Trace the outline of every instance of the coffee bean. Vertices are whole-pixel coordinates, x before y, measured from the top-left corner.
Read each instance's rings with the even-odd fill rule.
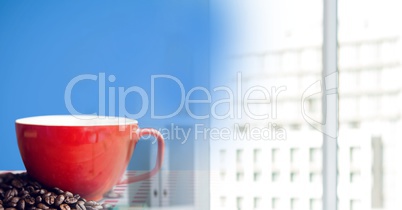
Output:
[[[86,210],[85,203],[86,202],[80,201],[79,201],[76,206],[77,210]]]
[[[29,196],[24,199],[27,205],[34,205],[36,201],[34,200],[36,199],[30,196]]]
[[[43,189],[40,189],[39,192],[40,195],[43,195],[47,193],[47,190]]]
[[[74,194],[76,195],[72,196],[78,200],[81,198],[79,194]]]
[[[58,195],[55,200],[55,201],[54,205],[57,206],[61,205],[64,201],[65,200],[65,196],[63,195]]]
[[[18,196],[19,193],[17,189],[15,188],[13,188],[12,191],[13,196]]]
[[[65,197],[73,197],[74,196],[71,192],[67,191],[64,193]]]
[[[6,174],[0,174],[0,210],[77,210],[94,210],[107,209],[108,205],[102,205],[94,201],[88,201],[76,194],[69,191],[65,191],[57,187],[51,188],[46,188],[34,180],[25,173],[17,174],[8,173]],[[114,194],[110,194],[109,197],[118,197]]]
[[[5,196],[5,198],[3,200],[4,203],[7,203],[14,197],[10,195],[11,196]]]
[[[51,190],[58,195],[63,194],[64,194],[64,191],[56,187]]]
[[[32,195],[39,195],[40,190],[39,189],[35,189],[31,194]]]
[[[45,192],[47,193],[44,194],[42,195],[47,197],[52,195],[52,192]]]
[[[89,205],[86,205],[87,210],[96,210],[103,209],[103,206],[101,204],[97,203],[95,204],[97,205],[91,205],[93,206]]]
[[[38,195],[35,199],[35,200],[37,204],[42,202],[42,197]]]
[[[21,199],[19,197],[13,197],[10,202],[16,203]]]
[[[50,196],[52,200],[53,198],[53,205],[57,197],[56,195],[51,195],[52,196]]]
[[[21,190],[18,195],[21,197],[25,195],[29,195],[29,192],[25,190]]]
[[[18,201],[17,205],[17,209],[20,210],[24,210],[25,208],[25,201],[21,199],[21,200]]]
[[[17,179],[13,179],[15,180],[12,180],[11,185],[14,187],[19,189],[23,187],[23,185],[21,181]]]
[[[73,204],[77,203],[78,200],[76,198],[72,197],[66,197],[64,201],[65,203],[69,204]]]
[[[34,188],[33,186],[28,186],[27,188],[26,186],[26,191],[30,192],[28,193],[33,193],[35,189]]]
[[[44,199],[42,200],[44,200],[46,204],[51,205],[53,205],[55,201],[55,198],[52,196],[44,196]]]
[[[8,190],[7,190],[4,196],[4,198],[9,198],[11,201],[11,199],[14,195],[13,196],[13,191],[14,190],[10,189]],[[7,202],[6,200],[5,202]]]
[[[37,204],[37,208],[42,208],[40,209],[46,210],[50,208],[46,205],[42,203],[38,203],[40,204]]]
[[[85,206],[95,206],[99,205],[97,202],[93,201],[89,201],[85,203]]]
[[[12,202],[8,202],[6,206],[9,207],[16,207],[17,205],[17,203]]]
[[[36,189],[41,189],[41,185],[39,183],[35,181],[29,181],[29,183],[28,184],[32,186]]]
[[[71,210],[70,206],[67,204],[61,204],[60,206],[60,210]]]

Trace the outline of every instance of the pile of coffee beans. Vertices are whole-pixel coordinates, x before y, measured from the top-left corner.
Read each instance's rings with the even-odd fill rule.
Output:
[[[77,210],[94,210],[109,209],[112,207],[105,204],[101,204],[94,201],[87,201],[76,194],[56,188],[45,188],[39,183],[33,180],[25,173],[16,174],[8,173],[0,174],[0,210]]]

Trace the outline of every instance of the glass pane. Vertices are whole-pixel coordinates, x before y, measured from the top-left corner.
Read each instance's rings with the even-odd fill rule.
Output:
[[[321,80],[322,64],[322,0],[255,0],[251,1],[226,1],[223,5],[228,8],[229,33],[226,38],[225,61],[211,79],[211,88],[217,90],[212,97],[212,112],[220,111],[219,115],[227,114],[231,116],[223,119],[212,117],[212,127],[222,131],[226,129],[230,130],[230,137],[211,142],[211,209],[222,209],[220,198],[226,197],[225,209],[273,209],[288,210],[292,209],[303,210],[322,208],[322,134],[318,129],[322,123],[321,104],[321,93],[314,90],[314,85]],[[231,101],[215,105],[213,104],[223,99]],[[232,90],[232,96],[226,89]]]
[[[383,1],[375,0],[366,1],[360,0],[338,0],[338,9],[339,29],[338,33],[339,45],[339,121],[338,162],[338,193],[339,209],[345,210],[366,209],[373,209],[390,210],[400,208],[402,204],[399,194],[399,190],[402,186],[402,167],[398,160],[402,159],[401,152],[402,146],[400,142],[401,110],[401,84],[398,79],[402,74],[400,62],[401,58],[401,31],[397,25],[402,16],[399,11],[402,7],[399,0],[387,0]]]

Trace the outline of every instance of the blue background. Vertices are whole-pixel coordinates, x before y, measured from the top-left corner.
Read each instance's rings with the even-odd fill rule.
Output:
[[[108,87],[128,87],[137,86],[150,93],[151,75],[166,74],[176,77],[184,84],[186,91],[195,86],[208,87],[209,80],[208,59],[209,54],[208,1],[128,1],[124,0],[114,1],[60,1],[42,0],[40,1],[0,1],[0,66],[1,76],[0,89],[1,93],[0,114],[0,170],[13,170],[24,169],[19,153],[14,130],[14,121],[19,118],[38,115],[61,114],[69,114],[64,101],[64,94],[66,86],[71,79],[82,74],[98,75],[103,73],[116,76],[116,82],[106,82],[106,101],[108,102]],[[79,82],[74,88],[72,94],[72,103],[79,112],[87,114],[98,112],[98,81],[86,81]],[[168,80],[161,80],[156,84],[155,109],[157,114],[173,113],[180,103],[181,95],[177,84]],[[192,169],[192,158],[184,158],[194,152],[190,142],[186,147],[177,143],[177,152],[171,152],[171,168]],[[150,107],[147,114],[139,119],[141,127],[166,127],[173,122],[196,123],[184,112],[174,118],[163,120],[150,120]],[[137,113],[141,108],[141,97],[134,93],[127,96],[125,107],[130,113]],[[147,142],[140,142],[133,158],[148,155],[151,145]],[[130,169],[148,169],[150,164],[146,157],[130,165]],[[207,107],[195,107],[195,111],[206,114]],[[116,115],[121,111],[116,100]],[[206,97],[201,94],[193,97],[198,98]],[[106,103],[106,114],[109,107]]]

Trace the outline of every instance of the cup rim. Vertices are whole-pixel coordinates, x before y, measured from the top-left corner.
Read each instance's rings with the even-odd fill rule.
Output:
[[[80,127],[105,126],[119,126],[139,124],[137,120],[124,117],[109,116],[87,115],[41,115],[39,116],[34,116],[22,118],[15,120],[16,124],[28,125],[49,126],[55,126],[76,127]]]

